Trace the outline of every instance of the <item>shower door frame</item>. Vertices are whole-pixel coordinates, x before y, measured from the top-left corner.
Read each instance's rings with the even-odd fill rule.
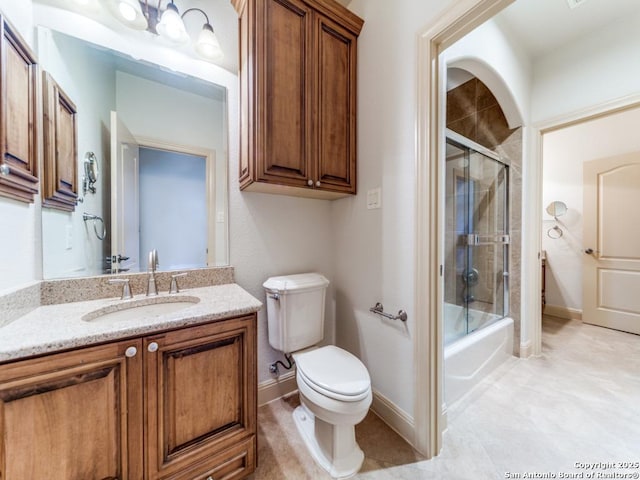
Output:
[[[471,167],[471,151],[476,152],[501,165],[505,170],[504,219],[504,234],[510,236],[510,204],[509,200],[510,194],[510,163],[507,158],[504,158],[494,151],[456,132],[449,129],[445,129],[445,143],[449,143],[456,147],[465,151],[465,159],[464,176],[466,183],[471,180],[469,171]],[[509,276],[509,263],[510,241],[504,242],[499,242],[495,241],[490,244],[503,244],[503,307],[501,319],[509,316],[509,309],[510,305],[509,298],[510,287]],[[465,299],[465,319],[467,323],[467,334],[469,334],[468,329],[468,304]],[[471,230],[471,223],[472,213],[468,212],[466,220],[468,223],[468,230]],[[467,243],[467,249],[466,254],[469,259],[469,257],[472,246]],[[443,282],[442,289],[444,293],[444,276],[440,281]],[[467,268],[470,267],[469,260],[467,260]],[[443,314],[442,321],[446,321]],[[446,243],[446,233],[444,240]],[[442,300],[444,303],[444,294]]]

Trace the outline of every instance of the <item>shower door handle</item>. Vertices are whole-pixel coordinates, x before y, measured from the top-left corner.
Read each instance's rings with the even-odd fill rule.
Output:
[[[475,234],[467,234],[467,245],[472,246],[486,245],[499,244],[510,244],[510,235],[506,234],[483,235]]]

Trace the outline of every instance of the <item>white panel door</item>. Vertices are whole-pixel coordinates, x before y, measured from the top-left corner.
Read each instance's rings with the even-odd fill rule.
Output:
[[[632,333],[640,334],[640,152],[629,154],[584,163],[584,236],[585,248],[583,262],[583,322]]]
[[[117,112],[111,111],[111,179],[112,183],[111,212],[112,236],[112,269],[114,273],[118,271],[129,271],[136,272],[140,270],[139,252],[139,147],[135,139],[126,126],[118,117]]]

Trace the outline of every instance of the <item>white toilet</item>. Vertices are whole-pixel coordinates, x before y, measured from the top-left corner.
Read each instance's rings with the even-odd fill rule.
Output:
[[[350,353],[335,346],[312,348],[323,339],[325,295],[329,281],[322,275],[315,273],[302,274],[269,278],[263,285],[266,290],[269,340],[272,347],[285,353],[292,353],[297,367],[296,377],[301,403],[293,412],[295,423],[314,459],[334,478],[348,478],[358,473],[365,455],[356,443],[354,426],[365,418],[372,401],[370,377],[366,368],[359,359]]]

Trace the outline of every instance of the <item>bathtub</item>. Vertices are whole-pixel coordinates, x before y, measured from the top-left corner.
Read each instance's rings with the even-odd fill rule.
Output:
[[[507,317],[498,319],[480,311],[475,320],[483,322],[478,329],[467,335],[457,338],[458,332],[451,333],[451,326],[447,327],[447,321],[455,326],[460,324],[458,317],[445,317],[445,339],[449,329],[451,343],[445,344],[444,353],[444,397],[445,403],[448,407],[461,398],[494,369],[513,355],[513,319]],[[453,305],[445,304],[445,316],[449,307],[454,307],[450,313],[457,313],[456,308],[462,309]],[[472,319],[472,311],[468,317]]]

